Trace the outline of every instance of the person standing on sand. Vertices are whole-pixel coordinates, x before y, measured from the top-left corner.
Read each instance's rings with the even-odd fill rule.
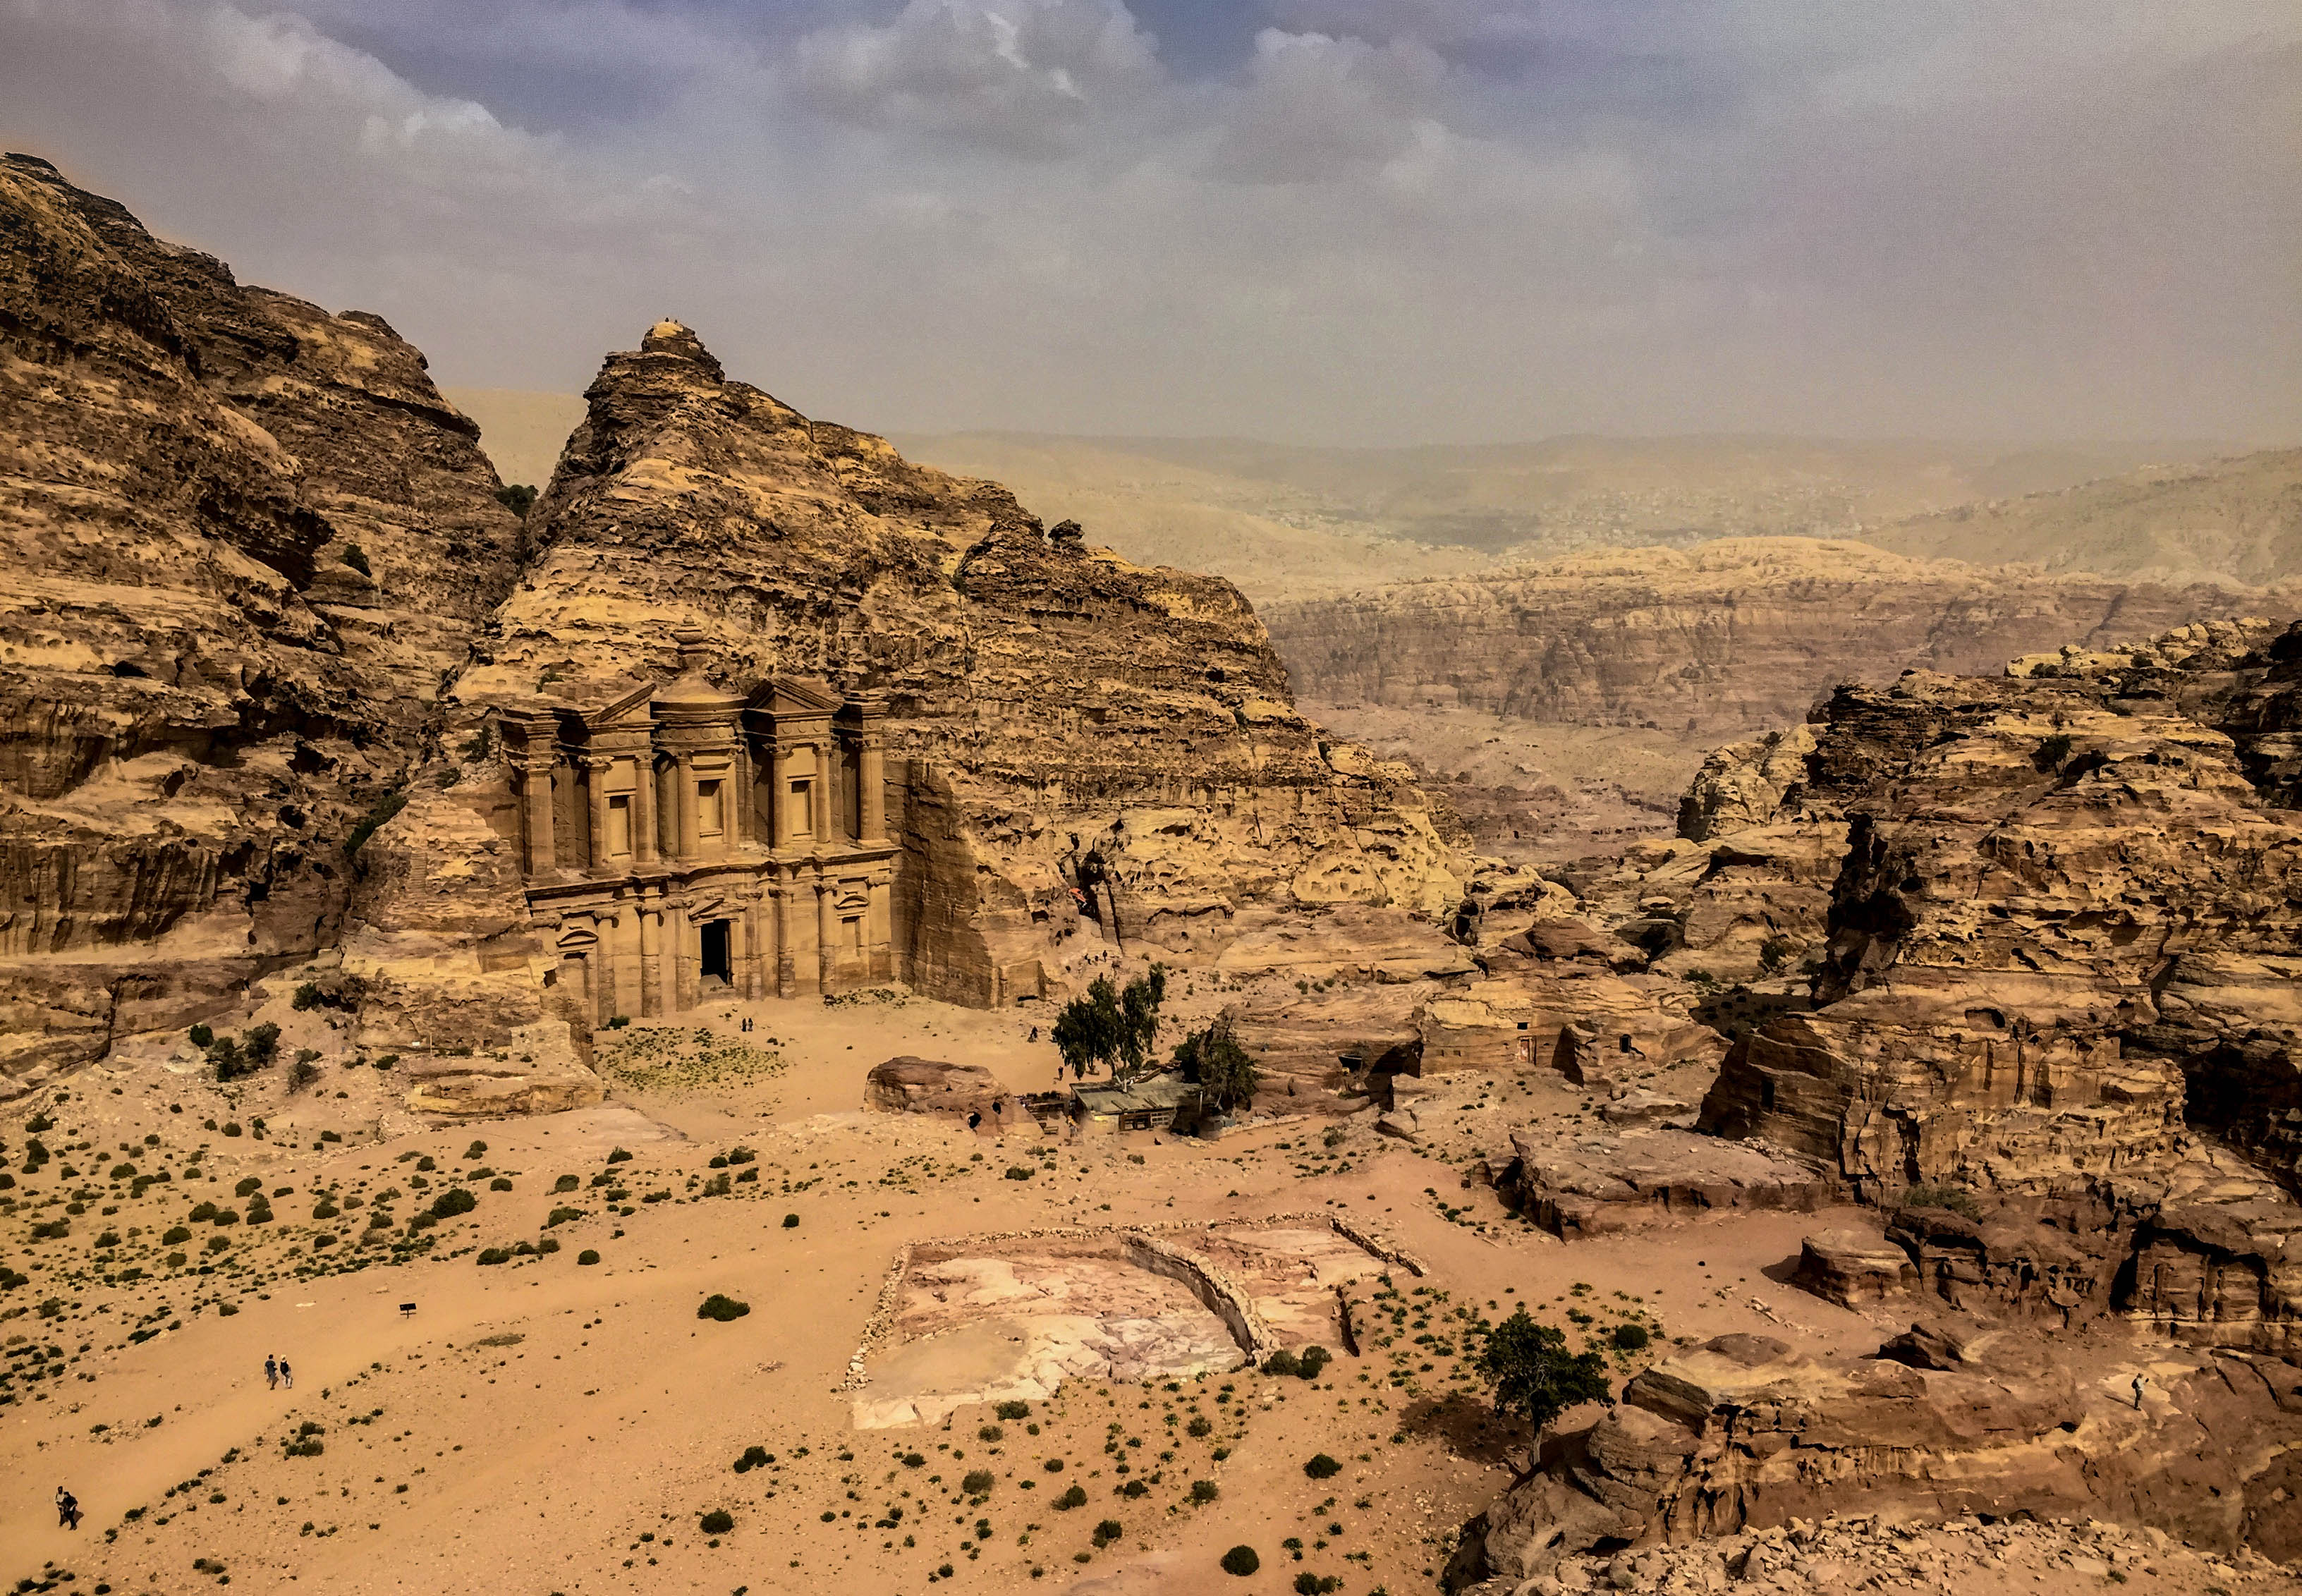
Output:
[[[2147,1374],[2138,1372],[2132,1382],[2132,1389],[2135,1408],[2138,1411],[2143,1408],[2147,1382]]]
[[[292,1390],[293,1386],[292,1372],[286,1358],[281,1358],[279,1365],[279,1373],[281,1383],[285,1388]]]
[[[264,1366],[267,1381],[267,1390],[276,1389],[278,1382],[278,1365],[274,1355],[267,1355]]]
[[[55,1491],[55,1503],[59,1515],[59,1527],[76,1530],[80,1516],[76,1498],[60,1484]]]

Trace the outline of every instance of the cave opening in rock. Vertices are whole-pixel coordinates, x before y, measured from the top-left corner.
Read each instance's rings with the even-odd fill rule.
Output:
[[[701,954],[702,972],[704,979],[732,983],[731,936],[732,922],[726,919],[703,923],[701,928]]]

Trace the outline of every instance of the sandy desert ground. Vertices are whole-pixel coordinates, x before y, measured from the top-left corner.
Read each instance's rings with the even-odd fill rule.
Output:
[[[1378,1137],[1365,1119],[1283,1118],[1203,1143],[1148,1132],[964,1125],[860,1109],[869,1066],[904,1053],[982,1064],[1015,1092],[1045,1088],[1056,1064],[1030,1011],[970,1012],[888,993],[838,1002],[721,1004],[684,1023],[609,1034],[603,1054],[619,1085],[602,1107],[532,1120],[425,1127],[401,1113],[386,1071],[345,1069],[289,1099],[236,1101],[181,1059],[130,1056],[13,1110],[4,1133],[13,1164],[36,1136],[55,1157],[4,1195],[21,1214],[63,1197],[65,1233],[29,1246],[4,1327],[12,1401],[0,1407],[0,1576],[80,1592],[179,1592],[223,1583],[327,1591],[714,1591],[1071,1589],[1105,1593],[1289,1591],[1306,1573],[1352,1596],[1432,1589],[1458,1526],[1495,1492],[1524,1437],[1492,1421],[1463,1357],[1465,1324],[1525,1304],[1583,1338],[1635,1322],[1657,1335],[1650,1353],[1614,1356],[1622,1375],[1677,1340],[1756,1330],[1813,1350],[1867,1350],[1899,1324],[1819,1301],[1781,1282],[1806,1231],[1877,1223],[1868,1214],[1760,1214],[1567,1246],[1507,1214],[1465,1171],[1526,1116],[1579,1114],[1580,1095],[1554,1078],[1455,1077],[1424,1102],[1423,1146]],[[1254,1219],[1283,1213],[1338,1214],[1422,1264],[1367,1284],[1387,1322],[1312,1381],[1247,1370],[1120,1383],[1080,1378],[1008,1418],[979,1402],[926,1425],[858,1428],[902,1348],[875,1350],[860,1389],[845,1378],[895,1250],[904,1241],[1043,1227]],[[2054,1589],[2077,1550],[2034,1534],[1996,1570],[1958,1563],[1962,1591]],[[2202,1589],[2175,1548],[2127,1575],[2136,1591]],[[1179,1024],[1238,994],[1183,977],[1172,1016]],[[477,1205],[408,1238],[403,1221],[456,1189]],[[2132,1370],[2116,1348],[2078,1348],[2112,1391]],[[87,1514],[77,1533],[55,1528],[47,1499],[63,1483]],[[1240,1542],[1258,1548],[1261,1572],[1231,1579],[1215,1560]],[[732,1323],[697,1317],[713,1292],[750,1304]],[[266,1389],[266,1354],[290,1360],[294,1389]],[[1323,1452],[1342,1466],[1323,1481],[1304,1467]],[[237,1224],[189,1219],[203,1208],[240,1211]]]

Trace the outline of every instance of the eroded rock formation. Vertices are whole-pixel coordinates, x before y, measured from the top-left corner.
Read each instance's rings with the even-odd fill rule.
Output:
[[[122,207],[72,187],[44,161],[15,155],[0,162],[1,552],[8,575],[0,625],[0,1077],[17,1083],[102,1055],[115,1034],[175,1026],[223,1012],[260,975],[307,956],[340,937],[355,864],[346,847],[365,813],[404,780],[432,731],[437,693],[508,584],[517,522],[493,500],[497,483],[466,422],[433,388],[420,355],[373,315],[332,315],[287,296],[243,286],[214,258],[153,239]]]
[[[2291,596],[2247,597],[2214,585],[2176,585],[1911,559],[1853,542],[1797,538],[1728,538],[1683,550],[1653,548],[1587,555],[1500,574],[1403,583],[1343,597],[1268,605],[1264,618],[1306,702],[1415,707],[1438,701],[1533,721],[1660,727],[1716,735],[1796,722],[1815,695],[1844,680],[1886,677],[1909,666],[1948,673],[1989,670],[2026,651],[2148,634],[2253,603],[2267,613],[2295,613]]]

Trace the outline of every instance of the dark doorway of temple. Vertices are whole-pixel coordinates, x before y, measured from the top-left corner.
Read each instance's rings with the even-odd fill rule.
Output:
[[[717,979],[725,982],[732,982],[731,943],[731,921],[723,920],[705,923],[701,927],[702,977],[706,979]]]

